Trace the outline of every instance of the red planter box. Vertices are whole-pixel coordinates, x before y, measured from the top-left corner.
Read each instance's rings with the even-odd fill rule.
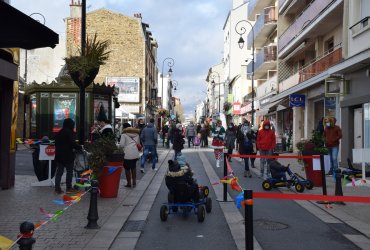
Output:
[[[120,183],[120,179],[122,170],[123,167],[122,162],[110,162],[105,166],[104,167],[101,175],[99,178],[99,182],[100,196],[104,198],[113,198],[117,197]]]

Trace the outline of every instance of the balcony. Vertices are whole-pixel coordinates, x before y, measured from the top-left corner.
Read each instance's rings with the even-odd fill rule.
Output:
[[[279,3],[279,15],[284,15],[282,16],[289,14],[293,14],[297,12],[297,10],[301,10],[306,4],[306,2],[301,0],[280,0]]]
[[[324,35],[342,23],[343,15],[343,0],[317,0],[311,2],[296,19],[283,33],[279,38],[278,42],[279,54],[279,58],[283,58],[291,51],[295,49],[295,46],[297,46],[304,41],[308,39],[313,38],[312,35],[315,34],[315,37]]]
[[[257,87],[257,95],[256,93],[257,98],[261,98],[268,95],[272,93],[276,93],[277,89],[276,82],[277,84],[277,75],[275,75],[275,76],[267,80]]]
[[[333,51],[325,53],[324,55],[317,58],[311,63],[292,75],[292,76],[283,81],[279,83],[279,92],[284,91],[294,86],[315,76],[325,71],[331,67],[342,61],[342,49],[339,45],[338,48]]]
[[[256,56],[255,60],[254,69],[254,77],[255,79],[259,79],[264,76],[266,75],[268,70],[272,70],[276,68],[277,50],[277,46],[267,46],[262,49],[259,52]],[[252,71],[252,63],[249,63],[247,67],[247,72],[251,73]]]
[[[276,1],[274,0],[250,0],[248,4],[248,20],[255,21],[256,15],[261,12],[264,7],[272,5]]]
[[[342,61],[342,47],[340,47],[335,50],[315,59],[315,61],[310,64],[299,71],[299,82],[302,82],[311,78],[325,71],[329,68],[338,63]]]
[[[248,49],[251,49],[253,41],[254,40],[254,46],[258,48],[258,47],[262,47],[266,42],[266,37],[269,37],[270,33],[275,30],[277,25],[277,18],[275,5],[270,7],[264,8],[260,15],[258,15],[257,20],[254,25],[254,39],[253,37],[253,32],[249,32],[247,40],[247,43]]]

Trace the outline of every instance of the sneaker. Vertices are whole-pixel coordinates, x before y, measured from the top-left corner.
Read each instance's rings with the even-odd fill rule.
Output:
[[[329,171],[329,172],[325,174],[328,176],[332,176],[333,174],[333,172]]]
[[[141,173],[145,173],[144,168],[141,168],[140,171]]]
[[[157,171],[159,169],[155,168],[152,168],[152,170]]]

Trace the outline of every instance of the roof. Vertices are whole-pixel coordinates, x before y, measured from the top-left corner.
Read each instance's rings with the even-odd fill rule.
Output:
[[[45,47],[49,47],[54,48],[59,42],[59,35],[44,25],[25,14],[8,4],[0,0],[0,34],[1,32],[0,41],[0,48],[14,48],[33,49]]]

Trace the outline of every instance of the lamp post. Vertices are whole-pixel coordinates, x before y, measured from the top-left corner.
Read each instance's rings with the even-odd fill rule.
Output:
[[[217,76],[218,78],[218,83],[219,87],[218,90],[219,88],[218,95],[218,106],[219,116],[221,112],[220,100],[221,102],[220,95],[220,84],[221,86],[220,80],[220,76],[218,72],[216,71],[212,71],[211,75],[210,73],[210,77],[212,80],[212,82],[210,83],[215,84],[214,78],[215,79]]]
[[[167,60],[167,64],[169,68],[168,73],[169,76],[171,76],[172,72],[172,66],[174,66],[174,62],[175,63],[173,58],[168,57],[164,59],[162,63],[162,70],[161,74],[162,74],[161,80],[162,84],[161,89],[161,106],[163,109],[164,99],[164,93],[163,91],[164,87],[163,80],[164,74],[163,76],[164,66],[164,65]],[[160,126],[162,130],[163,124],[163,118],[161,114],[161,122]]]
[[[242,49],[244,46],[244,40],[242,36],[246,31],[244,24],[248,24],[251,28],[252,36],[253,37],[252,44],[252,71],[251,75],[252,95],[252,104],[251,109],[252,107],[251,114],[251,125],[254,126],[254,111],[255,113],[254,106],[254,60],[254,55],[255,51],[254,42],[254,27],[252,23],[246,20],[240,20],[235,26],[235,30],[240,36],[239,40],[238,41],[239,48]]]

